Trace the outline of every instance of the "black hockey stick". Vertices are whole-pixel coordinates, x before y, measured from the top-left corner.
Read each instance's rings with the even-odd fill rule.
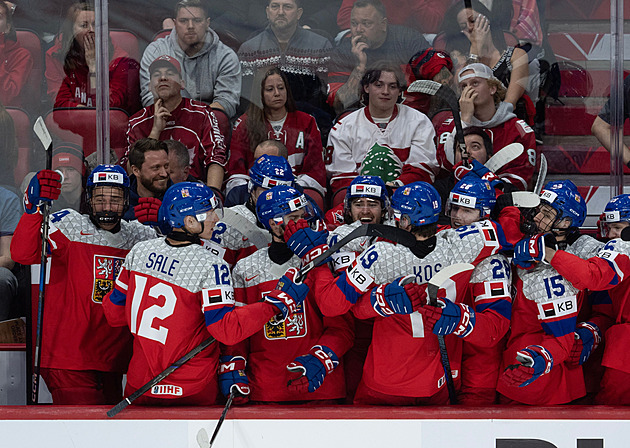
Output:
[[[30,402],[34,404],[38,402],[40,368],[41,360],[41,350],[44,312],[45,284],[46,280],[48,243],[50,204],[45,201],[41,206],[42,217],[43,216],[41,229],[42,237],[38,301],[35,352],[33,363],[33,369],[31,381],[31,389]],[[46,152],[46,169],[51,171],[52,165],[52,140],[44,122],[40,115],[36,121],[33,127],[35,133],[43,145]]]
[[[437,297],[439,288],[448,280],[461,273],[474,269],[474,265],[467,263],[458,263],[446,267],[433,276],[428,282],[427,289],[430,302],[429,304],[433,306],[438,306]],[[442,365],[444,370],[449,397],[450,404],[457,404],[457,398],[454,384],[444,336],[437,335]]]
[[[301,281],[308,272],[323,262],[342,247],[350,241],[359,237],[366,236],[382,237],[401,244],[407,245],[412,243],[415,244],[415,237],[410,233],[400,229],[391,226],[374,224],[360,226],[309,263],[301,268],[297,277]],[[163,380],[177,369],[204,350],[217,340],[213,337],[209,337],[180,358],[155,377],[120,402],[106,413],[108,417],[113,417],[123,410],[130,404]]]
[[[422,93],[440,98],[441,100],[445,102],[452,113],[455,126],[456,136],[464,165],[468,167],[468,159],[461,120],[458,99],[454,91],[446,85],[430,80],[418,80],[413,82],[408,86],[407,91],[414,93]],[[456,150],[454,145],[454,151]]]
[[[216,438],[228,412],[232,404],[232,403],[238,392],[236,390],[232,390],[229,396],[223,411],[213,433],[211,438],[209,442],[208,448],[211,448]]]

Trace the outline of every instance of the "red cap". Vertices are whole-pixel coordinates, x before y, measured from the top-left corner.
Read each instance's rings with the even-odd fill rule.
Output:
[[[151,64],[149,68],[149,75],[157,68],[162,67],[166,67],[170,66],[176,69],[181,78],[181,66],[178,60],[172,56],[166,55],[161,55],[154,60]]]

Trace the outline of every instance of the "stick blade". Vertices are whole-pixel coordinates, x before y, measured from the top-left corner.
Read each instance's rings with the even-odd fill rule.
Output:
[[[541,191],[544,185],[547,173],[547,160],[544,154],[541,153],[540,158],[540,164],[539,168],[538,175],[534,189],[534,193],[538,195]]]
[[[52,143],[52,139],[48,130],[41,116],[39,116],[33,125],[33,129],[35,133],[39,139],[46,150],[49,148]]]
[[[485,167],[494,173],[499,169],[506,165],[520,156],[524,151],[524,146],[519,143],[512,143],[502,148],[492,155],[485,164]]]
[[[434,299],[437,298],[437,293],[440,287],[449,279],[453,277],[458,274],[474,269],[474,265],[467,263],[458,263],[446,267],[441,270],[437,273],[428,281],[427,290],[429,294],[430,299]]]

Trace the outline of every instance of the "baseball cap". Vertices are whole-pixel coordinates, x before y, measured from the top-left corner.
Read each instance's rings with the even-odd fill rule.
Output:
[[[477,77],[487,79],[496,79],[493,73],[491,68],[481,63],[473,63],[468,65],[467,65],[458,72],[458,83],[470,78]],[[462,76],[462,73],[466,71],[470,71],[474,72]]]
[[[181,76],[181,66],[178,60],[172,56],[166,55],[161,55],[154,60],[151,64],[149,68],[149,73],[152,73],[156,68],[163,67],[167,67],[171,66],[171,67],[175,68],[179,75]]]
[[[64,142],[66,143],[61,143],[54,147],[52,161],[52,169],[54,170],[60,167],[71,167],[78,171],[81,175],[85,175],[85,166],[83,162],[83,151],[81,147],[72,143]]]

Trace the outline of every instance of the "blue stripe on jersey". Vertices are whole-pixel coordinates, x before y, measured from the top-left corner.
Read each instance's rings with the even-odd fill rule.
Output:
[[[483,312],[486,310],[490,310],[494,311],[502,316],[508,320],[510,320],[511,316],[511,302],[508,300],[497,300],[497,301],[485,303],[475,306],[475,311],[479,313],[479,312]]]
[[[121,306],[125,306],[126,302],[126,294],[115,288],[111,291],[110,297],[110,301],[115,305]]]
[[[496,221],[492,221],[495,226],[498,240],[501,246],[500,250],[502,251],[506,251],[513,250],[513,245],[508,242],[501,225],[497,222]]]
[[[544,332],[549,335],[553,335],[555,337],[562,337],[566,335],[575,331],[577,320],[577,315],[572,316],[564,319],[552,321],[543,321],[541,325]]]
[[[205,321],[207,327],[221,320],[227,313],[232,311],[235,308],[232,306],[224,306],[220,307],[214,307],[210,310],[204,312]]]
[[[616,264],[611,261],[607,259],[604,259],[611,267],[614,272],[615,272],[615,276],[613,278],[609,283],[610,285],[614,285],[615,286],[619,284],[621,280],[618,274],[617,273],[617,268]]]
[[[346,300],[353,304],[355,304],[362,294],[356,290],[353,285],[348,282],[346,270],[337,278],[336,283],[337,287],[339,288],[344,295]]]
[[[608,291],[594,291],[589,293],[589,302],[593,305],[601,305],[605,304],[609,305],[612,304],[612,300],[610,296]]]

